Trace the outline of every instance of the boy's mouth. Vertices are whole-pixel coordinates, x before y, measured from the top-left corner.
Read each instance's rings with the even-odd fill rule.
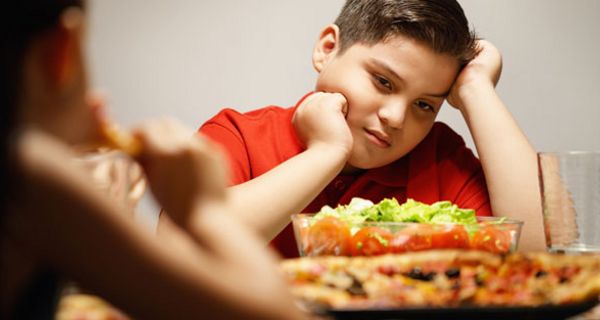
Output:
[[[387,148],[391,146],[391,141],[388,135],[379,131],[367,129],[365,127],[364,131],[365,130],[367,137],[372,143],[379,147],[383,148]]]

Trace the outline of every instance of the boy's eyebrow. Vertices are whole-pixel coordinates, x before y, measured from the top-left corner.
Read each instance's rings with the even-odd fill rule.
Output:
[[[438,98],[446,98],[449,94],[449,92],[443,92],[445,93],[437,94],[424,94],[427,96]]]
[[[382,69],[392,77],[399,82],[404,83],[405,83],[404,79],[399,75],[386,63],[382,61],[375,58],[371,58],[370,60],[369,58],[369,62],[378,67]]]
[[[397,73],[386,63],[380,60],[373,58],[372,58],[368,61],[380,68],[384,69],[384,71],[401,83],[405,83],[405,80]],[[438,98],[445,98],[449,95],[449,91],[441,93],[424,94],[427,96]]]

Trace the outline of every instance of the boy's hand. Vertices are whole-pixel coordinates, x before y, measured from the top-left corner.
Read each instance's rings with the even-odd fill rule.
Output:
[[[315,146],[324,145],[329,148],[333,147],[338,148],[347,156],[349,155],[353,144],[353,139],[345,118],[348,111],[348,106],[346,98],[341,93],[334,93],[316,92],[305,99],[297,109],[292,120],[296,131],[300,139],[309,149]]]
[[[498,49],[490,42],[483,40],[478,40],[478,46],[480,50],[479,54],[462,69],[452,87],[449,95],[447,99],[452,106],[460,110],[464,109],[464,98],[478,86],[495,86],[499,80],[502,68],[502,58]]]
[[[194,132],[171,120],[146,122],[134,131],[142,144],[142,152],[139,158],[152,191],[158,202],[179,225],[187,225],[190,214],[200,203],[212,200],[221,200],[224,195],[225,185],[225,171],[222,165],[221,153],[212,143]]]

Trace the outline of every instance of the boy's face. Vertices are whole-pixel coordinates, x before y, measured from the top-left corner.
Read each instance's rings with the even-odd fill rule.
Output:
[[[459,62],[451,56],[436,53],[424,44],[402,36],[395,36],[372,46],[357,43],[346,49],[342,54],[338,54],[337,26],[330,26],[330,32],[324,29],[313,55],[313,63],[319,74],[316,86],[316,91],[341,93],[346,97],[348,104],[347,122],[354,139],[354,145],[346,170],[367,169],[384,166],[404,156],[423,140],[432,127],[437,114],[459,70]]]

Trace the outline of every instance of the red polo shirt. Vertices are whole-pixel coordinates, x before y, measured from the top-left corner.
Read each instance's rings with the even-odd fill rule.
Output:
[[[402,158],[386,166],[364,171],[359,175],[338,175],[302,212],[315,212],[325,205],[348,204],[351,198],[357,196],[377,202],[384,198],[396,197],[401,204],[408,198],[428,203],[444,200],[449,200],[461,207],[475,209],[478,215],[491,215],[491,208],[482,169],[478,160],[466,146],[462,138],[445,124],[436,122],[426,138],[409,153]],[[271,106],[246,113],[240,113],[231,109],[225,109],[208,121],[200,128],[201,132],[225,147],[228,156],[232,185],[240,184],[259,176],[304,150],[296,135],[291,120],[296,107],[286,108]],[[297,257],[298,253],[290,223],[271,243],[284,257]],[[290,189],[286,192],[293,192],[293,182],[290,182]]]

